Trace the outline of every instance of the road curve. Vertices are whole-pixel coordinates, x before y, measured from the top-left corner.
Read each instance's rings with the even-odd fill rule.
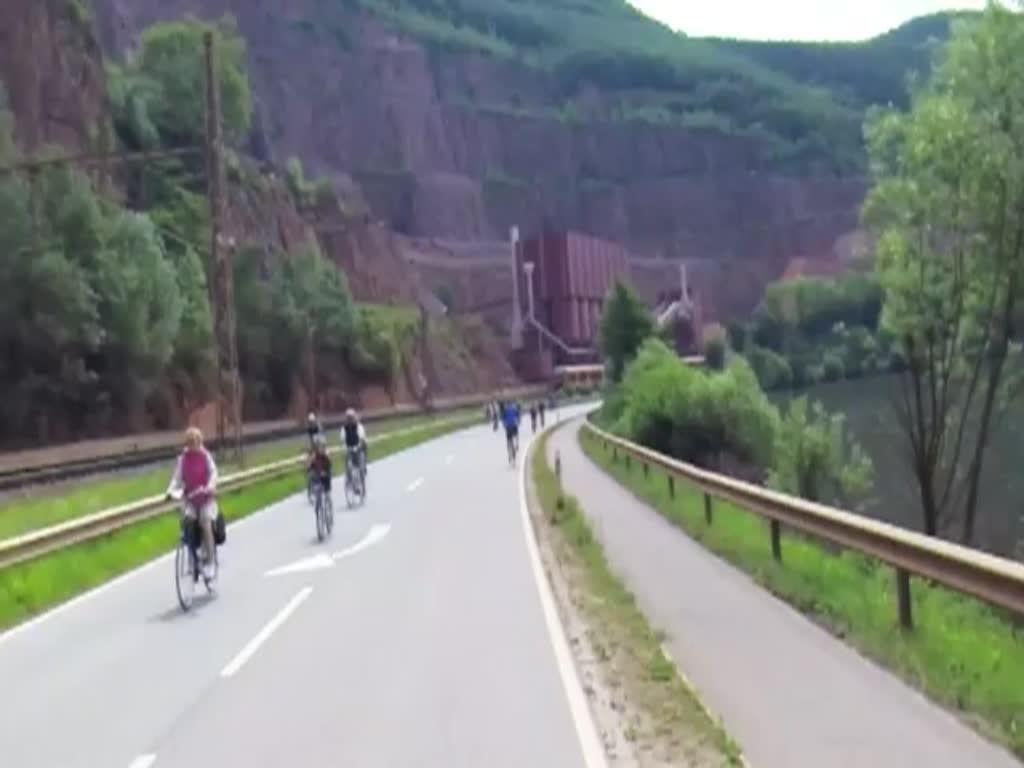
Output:
[[[1020,768],[1020,763],[1003,750],[988,743],[956,719],[767,592],[742,573],[703,549],[594,465],[581,451],[577,438],[579,422],[557,431],[549,442],[549,453],[559,452],[565,489],[577,497],[602,541],[613,567],[622,575],[652,623],[667,634],[666,645],[673,658],[740,745],[752,768]]]
[[[509,767],[597,768],[586,752],[588,724],[581,721],[573,670],[565,668],[564,639],[545,612],[543,580],[524,532],[520,496],[521,476],[506,465],[503,438],[480,426],[395,455],[370,466],[370,503],[355,512],[344,510],[339,485],[336,489],[337,522],[332,542],[316,544],[311,510],[303,498],[291,498],[231,528],[223,555],[220,594],[184,616],[175,603],[172,565],[166,557],[40,619],[0,636],[0,763],[21,768],[191,768],[196,765],[303,766]]]

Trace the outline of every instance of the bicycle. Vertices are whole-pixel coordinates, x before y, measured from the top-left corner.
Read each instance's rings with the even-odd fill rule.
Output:
[[[366,471],[361,447],[354,450],[348,450],[346,454],[345,490],[347,504],[350,509],[359,504],[365,503],[366,493]]]
[[[516,466],[518,450],[518,433],[509,431],[506,436],[509,461],[510,466]]]
[[[211,565],[212,572],[209,576],[203,571],[199,555],[201,547],[201,535],[198,514],[193,518],[183,513],[180,518],[181,533],[175,556],[175,584],[179,603],[183,611],[189,611],[193,605],[196,586],[201,578],[208,593],[214,594],[219,565],[216,544],[214,548],[213,561]],[[172,495],[172,498],[181,498],[180,495]],[[192,503],[186,499],[185,505]]]
[[[333,533],[333,504],[331,496],[326,490],[322,479],[315,479],[310,482],[315,483],[314,492],[314,507],[318,542],[322,542]]]

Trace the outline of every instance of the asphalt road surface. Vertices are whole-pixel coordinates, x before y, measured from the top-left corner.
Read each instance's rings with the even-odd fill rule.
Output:
[[[232,527],[222,553],[219,592],[184,615],[176,605],[172,562],[165,557],[0,638],[0,764],[17,768],[163,768],[209,765],[414,768],[596,768],[604,762],[538,559],[521,501],[522,474],[507,465],[503,437],[479,426],[390,457],[370,466],[368,504],[348,512],[339,481],[335,483],[336,525],[332,541],[316,544],[313,514],[304,497],[289,499]]]
[[[549,452],[560,451],[564,486],[577,497],[603,543],[613,567],[622,575],[653,624],[667,633],[666,649],[743,750],[751,768],[1021,768],[1010,754],[986,742],[962,723],[755,584],[751,579],[700,547],[592,464],[579,448],[576,423],[558,431],[549,443]]]

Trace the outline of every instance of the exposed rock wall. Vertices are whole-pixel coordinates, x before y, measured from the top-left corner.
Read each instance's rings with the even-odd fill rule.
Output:
[[[592,94],[586,119],[564,119],[555,113],[553,86],[541,74],[518,64],[465,53],[430,51],[342,4],[307,0],[94,0],[107,48],[122,53],[145,24],[191,12],[211,19],[231,12],[248,40],[261,127],[278,159],[298,155],[311,171],[357,180],[374,214],[405,235],[492,239],[505,236],[511,223],[531,232],[545,223],[619,241],[644,254],[708,260],[709,309],[714,315],[749,310],[766,282],[779,276],[790,259],[828,257],[837,239],[856,229],[864,180],[831,176],[789,177],[774,174],[761,146],[751,141],[689,131],[678,126],[603,121],[600,94]]]

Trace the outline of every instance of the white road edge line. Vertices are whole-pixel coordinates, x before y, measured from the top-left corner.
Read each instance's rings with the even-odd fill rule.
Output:
[[[422,484],[423,484],[424,480],[421,476],[411,483],[406,489],[408,493],[411,493],[418,489]]]
[[[221,678],[229,678],[235,675],[269,638],[310,595],[313,590],[312,586],[305,587],[266,625],[259,632],[228,664],[221,672]]]
[[[586,768],[608,768],[608,759],[594,721],[578,672],[556,609],[551,587],[543,568],[535,535],[526,500],[526,475],[532,445],[537,435],[531,437],[524,451],[519,473],[519,497],[522,526],[528,550],[531,568],[539,595],[547,629],[576,730]]]
[[[156,761],[156,755],[151,753],[141,755],[135,758],[129,766],[129,768],[150,768]]]

